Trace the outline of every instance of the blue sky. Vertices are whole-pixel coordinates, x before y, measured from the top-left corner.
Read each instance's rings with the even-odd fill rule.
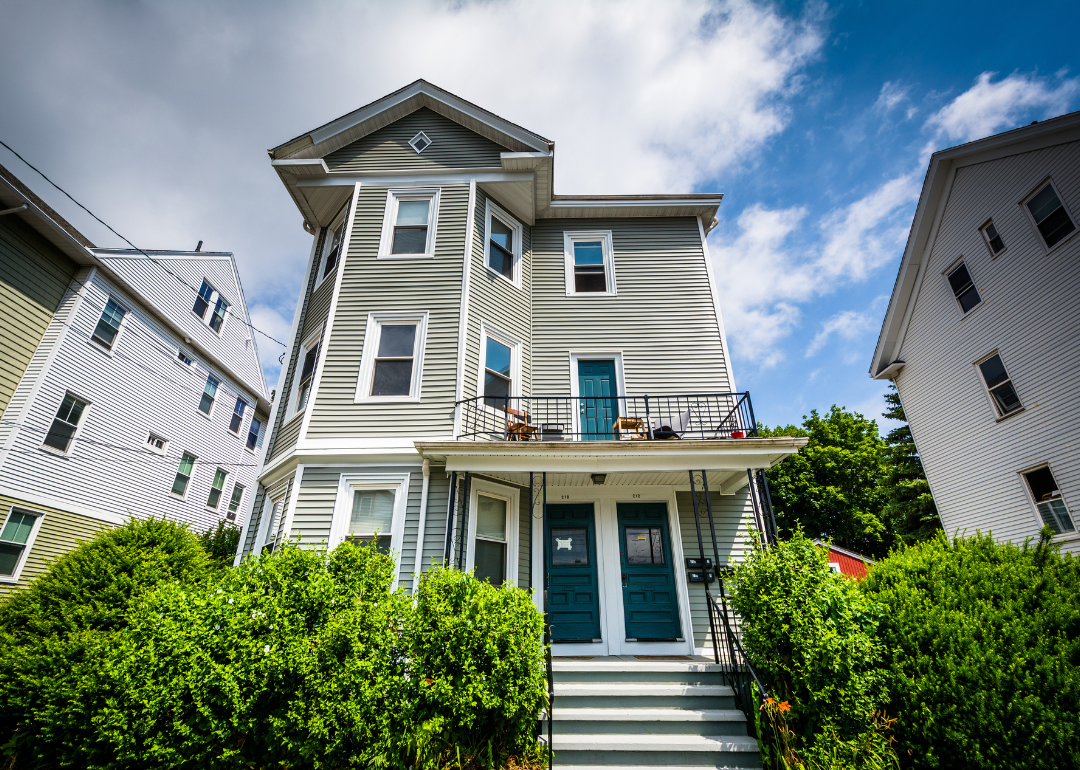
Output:
[[[1080,108],[1080,66],[1075,39],[1080,13],[1076,3],[755,3],[744,0],[645,2],[234,2],[54,2],[6,0],[0,14],[0,136],[135,243],[144,248],[203,248],[235,252],[255,324],[279,339],[286,337],[310,244],[295,208],[270,167],[264,150],[422,77],[556,141],[556,190],[561,194],[723,191],[719,225],[710,237],[738,386],[751,391],[759,418],[770,424],[796,422],[810,409],[839,404],[877,416],[884,387],[866,374],[930,151]],[[0,148],[0,159],[100,246],[121,245]],[[258,339],[270,387],[276,385],[278,347]]]

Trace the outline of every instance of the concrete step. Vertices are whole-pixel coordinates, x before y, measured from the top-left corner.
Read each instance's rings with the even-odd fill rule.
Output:
[[[609,734],[662,735],[747,735],[745,714],[734,709],[617,708],[554,708],[553,713],[553,735]],[[540,721],[546,720],[545,714]]]
[[[583,735],[554,735],[552,744],[555,754],[555,763],[559,768],[588,766],[605,768],[630,767],[639,768],[644,766],[704,768],[761,767],[757,741],[751,737],[730,735],[714,736],[680,735],[587,734]]]
[[[671,661],[625,661],[616,659],[600,661],[553,661],[553,678],[556,683],[610,682],[614,683],[647,682],[682,684],[724,684],[724,667],[713,663]]]
[[[735,710],[734,692],[730,687],[722,685],[696,685],[661,683],[558,683],[554,685],[555,708],[655,708],[711,710]]]

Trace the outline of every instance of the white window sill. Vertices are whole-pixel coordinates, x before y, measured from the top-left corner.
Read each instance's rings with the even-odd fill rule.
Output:
[[[434,253],[410,254],[381,254],[377,255],[377,259],[389,259],[393,260],[410,259],[430,259],[435,257]]]
[[[15,576],[0,576],[0,584],[15,584],[19,582],[19,577]]]
[[[71,456],[71,451],[63,452],[54,448],[45,445],[41,445],[37,448],[47,453],[56,457],[67,458]],[[74,442],[74,436],[72,440]]]
[[[420,396],[369,396],[368,397],[354,398],[354,403],[359,404],[413,403],[420,403]]]
[[[565,296],[570,297],[601,298],[612,298],[618,296],[616,293],[610,292],[567,292]]]
[[[168,494],[172,499],[184,502],[186,502],[186,495],[178,495],[175,493],[170,491]]]
[[[90,338],[85,340],[88,345],[102,354],[110,358],[114,358],[115,354],[116,340],[112,348],[107,348],[102,344]]]
[[[196,413],[209,421],[213,422],[213,409],[211,409],[210,415],[197,408],[196,407]]]
[[[1036,225],[1036,231],[1044,248],[1046,254],[1050,254],[1055,252],[1073,239],[1080,231],[1080,227],[1075,227],[1072,233],[1068,234],[1060,241],[1051,247],[1047,246],[1045,241],[1042,236]],[[1076,224],[1074,220],[1074,227]],[[1072,218],[1070,214],[1070,219]]]
[[[996,423],[1000,423],[1013,417],[1026,411],[1026,407],[1022,407],[1018,409],[1003,416],[998,417],[995,421]]]
[[[518,290],[522,290],[522,288],[520,280],[511,280],[501,273],[487,265],[485,266],[488,273],[493,278],[506,283]]]

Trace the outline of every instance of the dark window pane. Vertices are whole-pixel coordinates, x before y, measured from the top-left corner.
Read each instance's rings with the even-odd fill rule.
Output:
[[[987,225],[984,231],[988,240],[989,245],[993,254],[997,254],[1004,249],[1004,243],[996,229],[995,225],[992,222]]]
[[[513,230],[497,218],[492,217],[491,222],[491,233],[490,237],[492,242],[506,252],[512,252],[513,248]]]
[[[397,227],[394,232],[391,254],[424,254],[426,249],[427,227],[407,228]]]
[[[323,273],[324,277],[330,273],[336,265],[338,258],[345,223],[343,221],[332,235],[332,240],[330,246],[330,250],[327,256],[325,268]]]
[[[225,300],[219,298],[216,303],[214,312],[208,325],[216,332],[220,331],[222,326],[226,310],[229,306]]]
[[[300,411],[305,408],[310,392],[311,384],[311,380],[309,379],[302,382],[299,387],[296,410]]]
[[[574,264],[577,266],[590,265],[603,265],[603,250],[601,242],[582,242],[578,243],[574,243]]]
[[[182,496],[185,492],[189,477],[183,475],[178,473],[175,478],[172,490],[173,493]]]
[[[489,250],[489,267],[504,276],[509,280],[513,281],[513,257],[511,252],[502,249],[494,244],[492,244]]]
[[[304,381],[308,379],[312,376],[317,360],[319,348],[318,343],[315,346],[305,352],[305,357],[301,373],[300,381]]]
[[[1027,205],[1033,216],[1037,224],[1041,224],[1049,215],[1062,205],[1059,199],[1051,186],[1048,185],[1031,199]]]
[[[973,283],[965,265],[962,264],[948,275],[948,279],[953,291],[957,296],[969,286]]]
[[[1075,229],[1064,208],[1060,206],[1056,211],[1052,212],[1047,218],[1038,225],[1039,229],[1045,240],[1048,247],[1052,247]]]
[[[627,527],[625,533],[628,563],[632,565],[657,564],[663,564],[661,532],[659,528],[641,528]]]
[[[78,424],[86,404],[68,393],[65,397],[57,414],[57,418],[73,424]]]
[[[418,137],[414,142],[414,146],[415,150],[419,153],[423,151],[427,147],[429,143],[422,137]]]
[[[574,565],[585,566],[589,564],[588,554],[587,531],[583,529],[551,529],[551,552],[553,565]]]
[[[485,368],[503,375],[509,378],[511,369],[511,348],[489,337],[486,342],[485,361]]]
[[[221,493],[221,489],[211,489],[208,499],[207,503],[207,507],[216,509],[220,500]]]
[[[958,299],[964,312],[966,313],[978,304],[982,300],[974,286],[971,286],[964,292],[958,296]]]
[[[375,366],[371,396],[405,396],[410,395],[412,371],[412,360],[384,360],[376,362]]]
[[[205,281],[203,281],[200,290],[193,306],[193,310],[200,318],[204,317],[213,293],[213,288]]]
[[[506,397],[510,395],[510,380],[489,371],[485,371],[485,382],[484,386],[485,404],[494,408],[503,409],[507,403]]]
[[[607,292],[605,275],[601,267],[601,271],[591,272],[587,272],[580,270],[575,271],[575,292],[587,293]]]
[[[230,421],[230,431],[235,433],[239,432],[240,427],[242,422],[242,415],[234,413]]]
[[[18,562],[23,550],[23,546],[17,545],[4,544],[0,543],[0,576],[8,577],[14,575]]]
[[[36,517],[32,515],[18,511],[12,511],[0,535],[0,539],[9,543],[20,544],[25,544],[28,540],[34,524]]]
[[[994,398],[997,403],[1002,415],[1010,413],[1021,406],[1020,401],[1010,381],[1009,382],[999,386],[991,391]]]
[[[65,422],[59,419],[55,419],[52,424],[44,440],[44,444],[63,452],[68,451],[76,426]]]
[[[1045,500],[1049,500],[1058,490],[1058,486],[1048,466],[1034,471],[1024,474],[1026,480],[1036,501],[1040,502]]]
[[[477,540],[475,544],[474,572],[476,579],[485,580],[496,586],[501,586],[505,580],[506,564],[506,543]]]
[[[249,432],[246,444],[248,449],[255,449],[261,428],[261,423],[258,419],[253,418],[249,427]]]
[[[214,400],[212,396],[204,393],[200,399],[199,410],[206,414],[210,413]]]
[[[999,355],[995,355],[979,365],[981,372],[988,387],[992,388],[1008,379],[1008,376]]]
[[[413,357],[416,325],[398,325],[384,324],[381,329],[377,358],[396,357]]]

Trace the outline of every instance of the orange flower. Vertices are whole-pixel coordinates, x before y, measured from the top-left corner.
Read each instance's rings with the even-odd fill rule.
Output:
[[[778,710],[784,712],[790,711],[790,707],[789,702],[785,701],[778,704]]]

